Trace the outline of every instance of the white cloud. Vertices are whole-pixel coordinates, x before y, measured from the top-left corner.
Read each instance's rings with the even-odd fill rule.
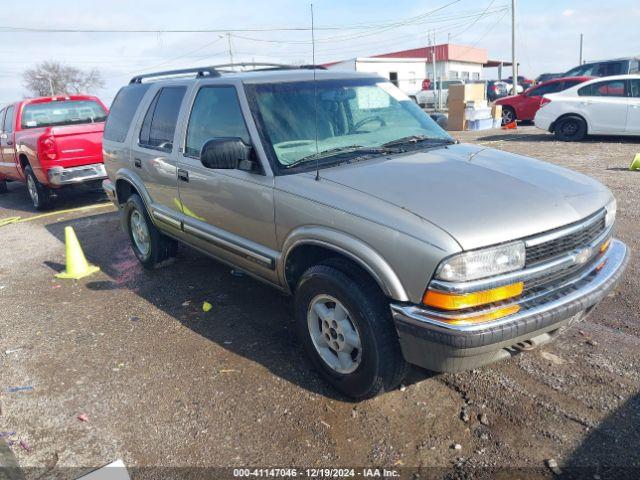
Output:
[[[575,12],[575,10],[571,9],[567,9],[562,12],[562,14],[563,16],[568,17],[573,16]]]

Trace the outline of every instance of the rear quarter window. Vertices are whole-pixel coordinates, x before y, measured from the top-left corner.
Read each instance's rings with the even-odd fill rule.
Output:
[[[625,97],[625,80],[612,80],[591,84],[579,89],[577,94],[580,96],[613,97]]]
[[[114,100],[107,118],[104,131],[104,139],[122,143],[125,139],[136,111],[150,84],[132,84],[121,89],[116,96]]]

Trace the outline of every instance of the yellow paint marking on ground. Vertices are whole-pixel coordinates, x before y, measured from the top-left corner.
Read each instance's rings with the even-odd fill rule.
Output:
[[[51,216],[64,214],[107,207],[108,206],[113,206],[113,203],[104,203],[102,204],[92,205],[62,210],[55,211],[24,218],[17,216],[0,219],[0,227],[16,223],[21,223],[30,221]]]

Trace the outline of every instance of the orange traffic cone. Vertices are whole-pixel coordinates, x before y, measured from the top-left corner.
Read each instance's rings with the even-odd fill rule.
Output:
[[[502,126],[502,129],[505,130],[513,129],[517,129],[517,124],[515,120],[511,122]]]

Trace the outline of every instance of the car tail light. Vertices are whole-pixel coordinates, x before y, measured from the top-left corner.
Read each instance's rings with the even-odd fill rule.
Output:
[[[39,145],[39,153],[41,157],[50,160],[56,160],[58,156],[56,145],[55,141],[53,136],[44,136],[40,138]]]
[[[553,100],[543,97],[542,98],[540,101],[540,108],[541,108],[546,105],[550,103]]]

